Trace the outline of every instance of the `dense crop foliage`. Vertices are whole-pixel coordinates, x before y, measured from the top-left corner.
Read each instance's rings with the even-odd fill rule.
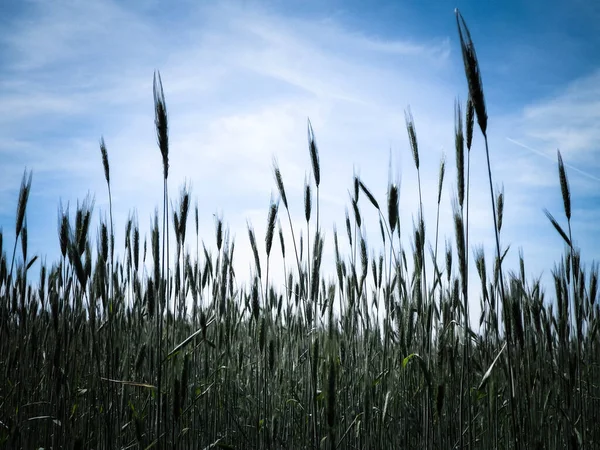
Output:
[[[163,448],[496,449],[591,449],[600,447],[600,308],[597,302],[598,270],[582,268],[579,250],[572,246],[570,184],[559,152],[558,170],[567,227],[546,212],[565,244],[565,257],[553,269],[553,294],[548,300],[539,281],[526,281],[524,259],[515,273],[504,269],[501,262],[507,250],[501,244],[504,195],[493,190],[484,93],[474,45],[461,15],[456,13],[470,100],[456,106],[456,199],[453,213],[454,241],[438,253],[438,234],[426,236],[421,204],[414,227],[406,231],[399,222],[399,186],[390,180],[385,201],[375,198],[360,178],[354,178],[344,230],[326,244],[319,221],[320,163],[314,131],[309,122],[308,137],[313,179],[305,185],[305,243],[293,227],[282,173],[275,162],[273,170],[279,201],[271,204],[266,215],[267,233],[259,237],[247,226],[255,263],[251,283],[238,283],[233,269],[234,243],[222,221],[217,219],[212,246],[199,237],[199,212],[185,187],[172,209],[168,188],[169,149],[168,116],[160,75],[154,79],[155,122],[164,178],[163,210],[155,215],[150,237],[142,238],[135,218],[128,221],[120,260],[116,255],[112,218],[100,220],[95,241],[91,238],[93,204],[89,199],[59,215],[60,260],[40,268],[28,252],[26,215],[32,175],[25,173],[18,200],[14,246],[9,254],[0,243],[0,446],[17,449],[49,448],[104,449],[127,448]],[[473,259],[481,285],[479,298],[468,298],[470,151],[486,151],[497,249],[490,262],[479,249]],[[377,254],[368,249],[361,220],[367,214],[377,214],[384,248]],[[420,171],[417,125],[408,111],[406,125],[416,171]],[[336,274],[325,274],[320,268],[325,244],[335,248]],[[285,266],[286,289],[278,290],[269,277],[272,263]],[[469,305],[479,301],[481,334],[470,328]],[[109,198],[111,185],[108,149],[102,139],[100,147]],[[476,119],[485,140],[485,149],[471,148]],[[437,205],[439,210],[446,160],[441,161]],[[409,253],[401,244],[402,233],[410,233],[413,245]],[[283,227],[289,225],[292,242],[284,238]]]

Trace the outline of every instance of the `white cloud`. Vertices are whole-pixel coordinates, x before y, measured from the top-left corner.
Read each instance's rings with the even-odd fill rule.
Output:
[[[96,193],[97,206],[106,212],[107,204],[98,140],[104,134],[110,159],[118,244],[131,206],[136,207],[143,236],[162,197],[162,166],[153,125],[152,70],[161,69],[170,123],[170,191],[175,204],[180,184],[188,180],[201,207],[201,234],[207,242],[214,242],[213,212],[222,212],[235,237],[239,279],[245,279],[251,259],[245,220],[250,217],[259,241],[263,243],[270,193],[276,194],[271,167],[273,154],[279,160],[296,228],[303,226],[303,179],[311,170],[306,138],[306,119],[311,118],[321,155],[321,222],[327,237],[325,256],[331,260],[333,249],[332,223],[337,223],[341,243],[345,243],[344,211],[355,168],[385,210],[389,149],[394,159],[393,174],[401,167],[400,202],[406,249],[418,208],[417,179],[406,136],[403,111],[410,104],[420,145],[422,191],[428,240],[434,242],[439,157],[446,151],[447,169],[440,218],[440,256],[445,236],[454,238],[451,203],[456,184],[452,119],[454,97],[465,89],[465,81],[451,78],[449,68],[461,67],[460,52],[452,50],[447,35],[428,42],[389,40],[348,29],[331,19],[312,21],[291,18],[259,10],[244,10],[226,4],[195,6],[191,2],[170,27],[149,7],[143,10],[115,2],[61,2],[36,4],[34,16],[0,37],[12,50],[0,96],[0,152],[9,158],[12,177],[2,177],[1,198],[18,189],[23,165],[34,168],[33,200],[52,220],[30,225],[30,236],[49,253],[57,250],[43,242],[55,238],[55,213],[59,197],[73,204],[89,190]],[[510,260],[514,264],[518,245],[525,239],[526,253],[533,252],[532,270],[537,273],[547,266],[548,252],[542,239],[553,234],[541,211],[542,205],[554,208],[559,204],[555,164],[507,141],[508,137],[553,157],[556,146],[564,150],[565,162],[594,171],[592,153],[598,151],[598,74],[575,83],[554,99],[540,101],[509,117],[494,119],[491,147],[495,184],[504,183],[507,201],[502,242],[514,244]],[[472,150],[470,245],[484,244],[488,261],[495,252],[486,162],[478,132]],[[380,241],[376,212],[365,200],[360,201],[370,244],[376,247]],[[589,176],[585,184],[573,173],[574,196],[598,187]],[[591,216],[582,215],[581,232],[592,234]],[[282,204],[279,212],[285,231],[288,227]],[[288,268],[292,267],[291,245],[287,245]],[[478,287],[476,274],[470,280]]]
[[[559,93],[553,98],[543,100],[525,108],[523,116],[526,137],[538,142],[538,146],[552,146],[560,148],[566,159],[583,164],[591,164],[597,171],[600,167],[597,157],[600,150],[600,129],[598,125],[600,121],[600,69],[571,83],[564,91]]]

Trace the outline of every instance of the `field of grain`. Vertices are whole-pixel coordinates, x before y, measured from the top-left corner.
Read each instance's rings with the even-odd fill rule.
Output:
[[[545,213],[565,247],[564,257],[551,269],[555,286],[546,287],[525,278],[525,258],[514,271],[502,266],[506,248],[501,242],[504,197],[494,187],[491,159],[497,156],[487,142],[487,113],[478,60],[466,25],[458,11],[456,17],[469,93],[468,102],[456,104],[455,129],[456,196],[453,210],[454,242],[439,244],[438,226],[419,219],[411,230],[398,221],[399,186],[390,181],[386,199],[377,199],[358,176],[351,187],[351,213],[326,242],[319,218],[320,163],[313,126],[308,122],[308,143],[313,180],[305,185],[305,242],[292,226],[284,176],[275,162],[272,177],[279,196],[266,213],[267,235],[258,237],[250,225],[247,230],[255,261],[251,283],[238,283],[233,268],[235,242],[230,239],[226,224],[217,219],[214,236],[199,236],[199,211],[186,188],[173,200],[169,190],[169,131],[167,109],[160,74],[154,74],[154,100],[157,141],[163,164],[164,196],[148,240],[142,239],[136,221],[125,223],[125,248],[115,248],[114,221],[101,219],[96,237],[91,219],[93,204],[87,200],[60,214],[58,232],[62,257],[49,265],[28,254],[26,216],[32,176],[25,171],[17,202],[14,243],[0,242],[0,449],[135,449],[166,448],[279,449],[596,449],[600,447],[600,306],[597,301],[598,267],[582,268],[580,250],[572,245],[569,178],[559,151],[557,176],[565,210]],[[469,297],[469,180],[471,151],[486,153],[496,250],[494,256],[475,251],[474,261],[480,280],[479,298]],[[367,214],[378,217],[384,249],[376,258],[368,247],[360,225]],[[406,123],[415,169],[419,174],[418,124],[407,110]],[[102,139],[99,151],[111,202],[110,154]],[[325,245],[335,248],[335,275],[320,269]],[[274,264],[283,265],[286,276],[285,290],[278,289],[268,277]],[[481,303],[480,333],[472,331],[468,304]],[[444,159],[440,164],[437,206],[447,185]],[[472,148],[473,133],[483,134],[485,148]],[[185,244],[195,232],[196,250],[189,253]],[[401,246],[401,235],[411,235],[412,249]],[[283,237],[287,226],[293,241]],[[421,194],[420,184],[410,188]]]

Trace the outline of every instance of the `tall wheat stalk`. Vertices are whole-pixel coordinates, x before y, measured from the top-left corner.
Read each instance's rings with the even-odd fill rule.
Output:
[[[158,363],[157,380],[158,399],[157,404],[157,425],[156,439],[161,440],[162,404],[162,377],[163,373],[162,362],[162,356],[160,350],[162,345],[164,320],[163,314],[169,312],[169,250],[168,211],[168,187],[169,155],[168,126],[167,113],[161,77],[159,72],[155,72],[153,82],[153,89],[155,116],[155,122],[158,146],[161,153],[163,165],[163,200],[162,247],[162,272],[160,276],[160,283],[157,287],[159,291],[159,305],[163,305],[158,310],[157,315],[159,322],[159,326],[157,338],[157,359]],[[165,338],[168,343],[169,330],[167,321],[166,336]],[[164,312],[162,308],[166,308]]]
[[[110,235],[110,243],[109,247],[110,251],[110,261],[103,261],[103,265],[109,263],[109,275],[108,279],[109,287],[109,292],[108,307],[107,311],[108,315],[107,319],[109,324],[110,340],[111,340],[110,347],[111,351],[108,360],[108,371],[107,376],[111,379],[115,378],[113,363],[113,356],[112,351],[114,344],[112,341],[114,335],[113,326],[113,311],[115,298],[114,295],[114,282],[113,278],[114,270],[114,235],[112,209],[112,197],[110,181],[110,169],[106,145],[103,137],[100,138],[100,147],[105,179],[107,185],[109,201]],[[111,402],[116,403],[115,390],[111,384],[109,392]],[[110,435],[108,440],[111,440]]]
[[[485,142],[487,165],[493,216],[499,278],[501,296],[504,309],[508,306],[505,290],[502,268],[502,257],[500,249],[499,235],[496,212],[496,208],[494,196],[492,175],[487,134],[487,114],[479,66],[474,46],[469,31],[463,18],[458,9],[455,10],[464,66],[469,92],[469,96],[473,104],[479,126]],[[511,419],[513,430],[515,449],[521,450],[519,431],[517,425],[517,414],[515,402],[515,388],[513,366],[512,346],[508,344],[508,367],[510,386]],[[511,332],[510,321],[505,321],[506,340],[510,339]]]
[[[587,420],[586,415],[585,408],[582,408],[583,404],[583,391],[581,367],[582,350],[581,345],[581,340],[583,316],[583,296],[578,294],[577,287],[582,276],[577,263],[576,265],[577,257],[573,244],[571,224],[571,200],[570,187],[565,167],[560,150],[557,150],[558,172],[563,204],[564,213],[567,220],[567,232],[565,232],[550,212],[546,208],[544,211],[549,220],[568,246],[569,256],[566,269],[567,273],[572,272],[572,284],[567,274],[567,283],[571,285],[567,293],[566,305],[569,310],[569,322],[570,334],[575,336],[577,348],[577,377],[580,408],[584,409],[581,416],[582,424],[582,450],[586,447]],[[572,417],[570,423],[571,424],[575,421],[575,412],[571,411]],[[571,425],[571,435],[575,435],[575,427]],[[569,295],[572,299],[569,301]]]

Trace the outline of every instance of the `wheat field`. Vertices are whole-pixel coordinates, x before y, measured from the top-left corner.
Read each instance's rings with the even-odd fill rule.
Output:
[[[155,74],[153,90],[157,144],[163,164],[164,195],[148,238],[142,237],[136,220],[125,223],[125,247],[116,249],[112,207],[109,148],[100,140],[100,153],[111,210],[109,220],[101,219],[94,236],[93,201],[82,201],[72,213],[61,209],[58,230],[61,258],[49,265],[28,254],[26,216],[33,174],[25,172],[17,201],[14,243],[0,242],[0,449],[211,449],[600,449],[600,306],[597,301],[598,265],[584,268],[571,231],[571,200],[568,175],[559,151],[556,159],[564,211],[544,212],[564,243],[564,256],[552,269],[553,287],[526,279],[524,256],[516,269],[502,266],[508,248],[501,241],[504,195],[493,188],[492,151],[487,142],[487,113],[481,71],[468,27],[458,11],[456,17],[469,99],[455,106],[455,162],[458,175],[453,185],[445,178],[446,160],[440,162],[437,204],[437,222],[425,229],[420,177],[416,189],[420,205],[415,225],[408,229],[399,222],[399,186],[390,181],[385,199],[377,199],[358,176],[350,188],[350,213],[327,240],[319,220],[321,170],[313,125],[308,123],[308,146],[312,176],[304,191],[305,241],[292,223],[284,176],[275,162],[272,181],[279,195],[266,212],[267,233],[259,237],[249,224],[247,231],[255,262],[251,282],[239,283],[233,268],[235,243],[223,221],[217,218],[214,236],[199,236],[199,210],[186,187],[173,199],[169,191],[169,130],[167,105],[159,72]],[[470,259],[469,225],[470,151],[486,153],[496,253],[486,256],[480,248]],[[454,240],[441,246],[438,231],[442,191],[452,188],[456,193],[452,217]],[[377,217],[384,246],[377,254],[368,248],[361,221],[368,215]],[[416,172],[420,171],[418,124],[408,110],[405,123]],[[328,274],[321,267],[324,246],[334,247],[336,273]],[[283,265],[286,281],[282,290],[270,278],[273,265]],[[478,297],[473,299],[467,275],[472,263],[479,277]],[[469,304],[480,303],[481,316],[470,318]],[[474,133],[482,133],[484,148],[472,147]],[[189,252],[190,234],[202,245]],[[413,247],[403,247],[401,236],[410,236]],[[483,333],[471,328],[475,320]]]

